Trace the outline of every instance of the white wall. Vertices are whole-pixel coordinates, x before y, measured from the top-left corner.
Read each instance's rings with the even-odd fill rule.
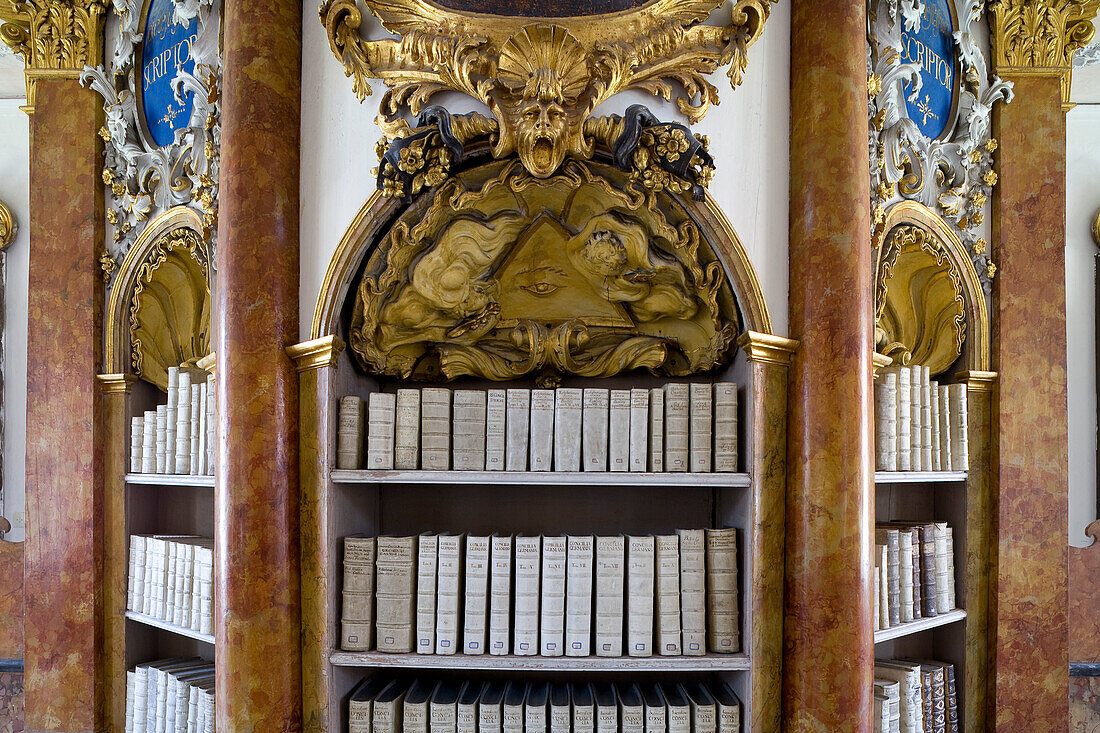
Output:
[[[713,76],[723,100],[695,130],[709,135],[718,170],[710,189],[744,244],[757,271],[777,334],[787,334],[787,254],[789,159],[788,150],[789,108],[789,3],[775,4],[762,37],[750,50],[747,77],[741,88],[731,91],[723,69]],[[301,188],[301,253],[300,330],[303,340],[308,337],[317,298],[327,265],[342,235],[375,186],[369,171],[377,164],[373,146],[381,134],[373,122],[383,87],[376,83],[373,94],[360,106],[338,60],[332,55],[314,6],[306,5],[303,15],[304,29]],[[643,102],[663,119],[680,118],[674,108],[649,95],[630,93],[613,98],[599,108],[598,113],[622,112],[630,103]],[[373,39],[385,34],[373,18],[364,13],[363,34]],[[474,108],[475,103],[451,107],[457,111]]]
[[[19,227],[17,236],[6,252],[6,291],[4,297],[4,392],[3,501],[0,512],[13,523],[13,531],[4,538],[18,542],[24,540],[24,525],[16,520],[25,513],[25,465],[27,326],[29,253],[29,118],[18,107],[26,102],[21,99],[0,99],[0,198],[11,210]]]
[[[1067,120],[1066,293],[1067,309],[1069,440],[1069,536],[1071,545],[1084,546],[1090,542],[1083,532],[1086,525],[1097,517],[1096,505],[1097,499],[1096,290],[1094,256],[1098,250],[1089,229],[1100,209],[1100,104],[1080,104],[1068,113]],[[1084,76],[1078,68],[1073,77]]]

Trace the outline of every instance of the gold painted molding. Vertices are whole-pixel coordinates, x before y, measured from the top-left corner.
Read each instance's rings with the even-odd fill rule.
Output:
[[[286,348],[287,353],[296,363],[298,372],[334,366],[339,356],[345,348],[345,342],[336,335],[331,335],[310,340]]]
[[[799,346],[799,341],[769,334],[750,331],[746,331],[737,339],[737,345],[745,352],[748,359],[753,362],[770,363],[782,366],[789,367],[794,354]]]
[[[998,373],[990,371],[969,370],[960,372],[955,377],[962,383],[966,383],[969,390],[984,392],[991,392],[995,389],[998,379]]]
[[[9,207],[0,201],[0,251],[6,250],[14,240],[16,236],[18,228],[13,215]]]
[[[122,373],[116,374],[102,374],[96,375],[96,380],[104,394],[120,393],[124,394],[129,392],[132,385],[139,379],[132,374]]]
[[[1000,76],[1009,80],[1014,77],[1031,76],[1057,76],[1061,79],[1063,102],[1063,108],[1067,110],[1073,106],[1069,101],[1072,65],[1075,52],[1092,41],[1095,31],[1091,22],[1100,8],[1100,0],[993,0],[988,7],[994,70]]]
[[[962,291],[966,321],[966,345],[967,365],[972,369],[980,371],[988,370],[990,363],[990,324],[985,293],[970,256],[954,228],[931,209],[913,201],[903,201],[891,207],[886,215],[884,230],[887,234],[900,225],[915,224],[933,234],[943,246],[953,272],[958,275]],[[879,273],[883,247],[879,246],[875,253],[875,272]]]
[[[24,58],[27,93],[27,104],[23,109],[32,114],[35,103],[35,84],[38,79],[77,79],[85,66],[99,66],[103,58],[104,18],[106,3],[102,0],[0,0],[0,39]]]

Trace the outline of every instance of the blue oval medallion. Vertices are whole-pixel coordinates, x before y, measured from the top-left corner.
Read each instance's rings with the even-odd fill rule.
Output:
[[[146,12],[141,57],[141,109],[149,135],[157,146],[164,147],[174,142],[176,130],[188,125],[193,107],[192,93],[187,93],[184,104],[177,103],[172,86],[179,67],[190,73],[195,68],[189,52],[197,36],[197,19],[193,18],[184,25],[172,23],[173,0],[150,0]]]
[[[923,88],[916,99],[909,100],[912,84],[905,85],[906,104],[909,118],[915,122],[923,134],[930,139],[940,138],[950,122],[955,100],[956,76],[954,29],[954,19],[948,4],[951,0],[924,0],[924,9],[920,26],[914,33],[902,28],[902,63],[919,65]]]

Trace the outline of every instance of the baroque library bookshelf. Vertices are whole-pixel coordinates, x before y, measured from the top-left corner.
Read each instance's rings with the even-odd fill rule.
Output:
[[[106,443],[104,447],[105,495],[101,521],[105,547],[103,574],[105,704],[112,731],[155,730],[144,721],[171,720],[213,732],[215,653],[213,606],[213,550],[215,515],[213,382],[214,355],[210,353],[210,299],[212,276],[201,218],[191,209],[179,205],[153,220],[136,240],[114,276],[108,296],[104,351],[105,371],[97,378],[103,398]],[[174,694],[169,706],[168,683],[171,678]],[[158,683],[152,668],[163,672]],[[189,709],[175,708],[178,699]]]
[[[726,684],[741,702],[738,722],[742,730],[776,730],[780,720],[787,369],[796,343],[773,335],[760,288],[740,242],[713,202],[668,196],[662,215],[706,232],[702,267],[712,274],[719,309],[701,331],[729,316],[728,361],[699,375],[667,376],[634,369],[598,369],[599,357],[583,353],[586,337],[569,336],[570,323],[600,324],[600,301],[582,295],[533,301],[549,315],[536,324],[521,285],[513,298],[500,272],[501,332],[518,344],[529,330],[545,329],[566,339],[564,362],[573,365],[552,375],[522,366],[511,376],[488,372],[520,362],[466,356],[480,348],[502,348],[489,330],[485,342],[468,341],[455,351],[466,355],[452,361],[449,343],[422,348],[412,370],[382,366],[399,363],[400,347],[365,369],[363,352],[378,356],[385,335],[370,310],[402,302],[403,281],[396,284],[386,305],[363,297],[386,279],[407,222],[429,221],[453,190],[405,204],[376,195],[367,201],[333,255],[318,302],[311,339],[288,349],[299,370],[304,730],[349,731],[349,696],[364,678],[462,682],[508,681],[535,689],[543,683],[646,685]],[[674,535],[678,529],[735,529],[739,640],[729,654],[709,648],[700,655],[650,653],[640,656],[561,655],[481,654],[428,654],[342,649],[344,542],[349,536],[504,535],[548,537]],[[443,385],[456,391],[541,388],[654,389],[687,382],[709,394],[713,383],[737,383],[739,462],[734,472],[679,472],[635,471],[434,470],[423,468],[340,468],[338,462],[341,399],[361,397],[365,413],[372,394],[433,386],[448,367],[459,373]],[[616,175],[604,166],[567,163],[567,174],[550,177],[540,192],[521,168],[493,163],[471,169],[463,183],[472,204],[507,182],[510,197],[539,196],[546,215],[524,215],[527,233],[499,256],[502,268],[539,261],[539,248],[561,235],[589,248],[627,235],[598,227],[570,231],[568,202],[591,196],[586,206],[606,208],[618,199],[599,179]],[[588,328],[620,344],[615,329]],[[439,247],[447,246],[450,221],[443,221]],[[552,264],[572,268],[561,250]],[[425,255],[414,268],[431,267],[431,255]],[[538,210],[519,200],[516,211]],[[466,373],[454,364],[477,364]],[[373,589],[382,594],[380,573]]]

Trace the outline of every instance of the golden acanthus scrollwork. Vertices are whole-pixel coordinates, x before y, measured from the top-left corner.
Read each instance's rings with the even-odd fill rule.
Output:
[[[179,227],[165,233],[152,247],[140,266],[130,299],[129,314],[129,327],[132,366],[135,372],[163,389],[167,387],[167,367],[183,364],[193,364],[211,351],[209,265],[207,248],[198,232],[188,227]]]
[[[362,366],[372,372],[424,379],[449,379],[466,374],[501,381],[544,371],[601,378],[638,368],[679,376],[707,370],[728,360],[740,322],[722,267],[685,211],[670,197],[627,188],[624,174],[606,166],[567,160],[558,173],[542,180],[531,175],[516,161],[492,163],[467,171],[441,185],[432,197],[419,200],[393,225],[367,263],[357,291],[348,344]]]
[[[892,228],[882,246],[876,280],[876,350],[899,364],[915,363],[928,366],[933,375],[948,369],[961,353],[966,336],[965,303],[961,279],[952,266],[945,247],[934,234],[916,225],[905,224]]]
[[[0,202],[0,251],[6,250],[14,240],[17,233],[17,226],[13,215],[10,209],[2,202]]]
[[[491,136],[493,156],[500,159],[516,154],[530,174],[543,179],[553,174],[568,155],[589,160],[596,142],[586,129],[592,110],[609,97],[632,87],[672,100],[693,124],[718,100],[717,88],[705,77],[727,63],[732,86],[742,82],[749,46],[760,36],[774,0],[734,0],[729,25],[717,26],[702,23],[724,0],[651,0],[637,9],[603,15],[541,19],[486,15],[450,10],[426,0],[365,0],[365,6],[401,39],[363,40],[357,32],[363,18],[355,0],[325,0],[319,10],[333,53],[342,62],[360,101],[370,94],[369,78],[381,79],[390,88],[384,95],[377,120],[388,140],[402,139],[413,131],[402,112],[417,116],[435,93],[458,90],[487,105],[494,120],[478,115],[477,125]]]

